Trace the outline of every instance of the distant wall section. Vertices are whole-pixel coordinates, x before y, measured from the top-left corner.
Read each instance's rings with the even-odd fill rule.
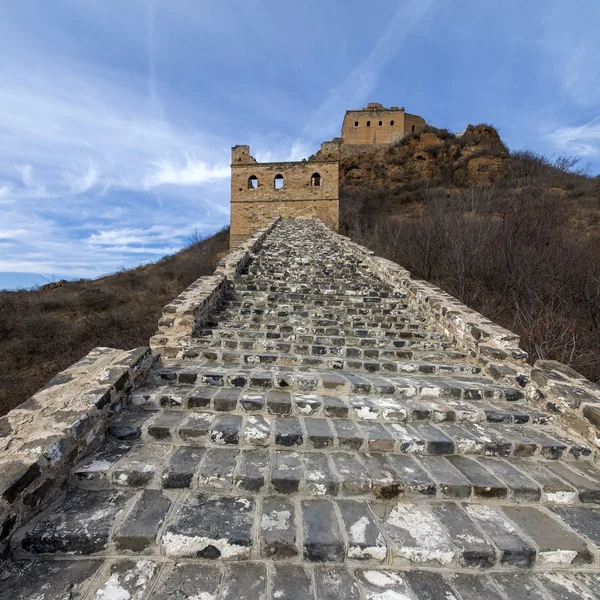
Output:
[[[231,206],[230,245],[233,250],[254,233],[268,224],[276,217],[305,217],[318,218],[337,231],[339,223],[339,141],[322,143],[320,151],[307,160],[296,162],[283,162],[259,163],[250,154],[249,146],[239,145],[232,148],[231,180]]]

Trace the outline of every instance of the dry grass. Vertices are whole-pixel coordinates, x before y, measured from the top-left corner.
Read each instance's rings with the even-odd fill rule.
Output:
[[[97,345],[127,349],[147,344],[149,339],[155,332],[162,307],[200,276],[212,274],[218,260],[228,248],[230,232],[226,229],[204,240],[195,242],[180,252],[149,265],[121,272],[96,280],[84,280],[76,282],[64,282],[59,287],[47,286],[34,291],[0,292],[0,414],[4,414],[31,396],[54,375],[79,359]]]

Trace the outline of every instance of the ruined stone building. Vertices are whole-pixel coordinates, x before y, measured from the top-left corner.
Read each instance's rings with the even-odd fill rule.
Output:
[[[233,249],[277,216],[288,217],[317,217],[337,231],[339,220],[338,196],[339,192],[339,145],[336,141],[323,143],[319,152],[307,160],[292,162],[279,162],[259,163],[250,154],[250,148],[246,145],[239,145],[232,148],[231,183],[230,245]]]
[[[422,117],[406,113],[404,108],[392,107],[388,109],[377,103],[369,103],[366,107],[360,110],[348,110],[345,115],[342,127],[342,140],[345,145],[376,145],[389,144],[400,140],[406,135],[421,133],[426,125],[425,121]]]

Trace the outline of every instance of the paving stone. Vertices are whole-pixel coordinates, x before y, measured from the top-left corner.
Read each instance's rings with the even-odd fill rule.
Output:
[[[342,487],[346,493],[353,494],[359,494],[368,493],[371,488],[371,481],[368,474],[356,456],[345,452],[333,452],[330,456],[338,475]]]
[[[271,441],[271,436],[272,420],[268,417],[264,417],[260,415],[249,415],[246,420],[243,432],[243,441],[247,444],[262,446],[267,446]]]
[[[412,595],[408,587],[404,573],[388,570],[357,570],[355,573],[361,591],[366,600],[411,600]]]
[[[345,545],[332,503],[326,500],[306,500],[301,502],[303,534],[303,553],[306,560],[313,562],[342,562],[346,553]]]
[[[230,565],[224,573],[222,590],[220,600],[267,600],[267,593],[268,585],[266,568],[264,564],[242,563]]]
[[[331,422],[333,426],[339,447],[344,449],[353,450],[359,450],[363,444],[363,437],[357,426],[353,421],[345,419],[336,419]]]
[[[474,460],[459,456],[451,456],[447,458],[451,465],[461,472],[470,482],[475,496],[486,499],[505,499],[507,496],[507,489],[505,484],[491,474],[480,464]]]
[[[175,431],[183,418],[181,411],[173,411],[163,410],[158,414],[154,420],[149,423],[147,431],[148,431],[148,435],[157,440],[171,440],[173,431]]]
[[[555,572],[551,573],[547,572],[538,575],[537,578],[546,592],[546,598],[549,592],[555,600],[596,600],[592,595],[587,593],[577,582],[575,579],[566,574]]]
[[[125,411],[111,420],[108,426],[108,433],[113,437],[120,440],[132,440],[140,438],[142,426],[148,419],[152,417],[152,413],[144,412],[135,412]]]
[[[578,493],[576,489],[568,484],[562,479],[544,467],[545,463],[534,461],[521,460],[515,463],[519,469],[536,481],[542,490],[542,499],[544,502],[561,504],[572,504],[578,500]]]
[[[579,496],[579,500],[584,503],[591,503],[600,504],[600,485],[563,464],[556,462],[546,462],[543,466],[565,481],[574,488],[575,488]]]
[[[432,455],[446,455],[455,453],[455,445],[453,440],[436,427],[426,424],[414,423],[408,427],[415,432],[417,438],[424,440],[425,444],[425,453]]]
[[[148,600],[192,600],[196,598],[202,600],[214,600],[218,597],[221,575],[220,569],[215,566],[196,563],[177,563],[173,565],[165,579],[157,585],[151,594]]]
[[[314,597],[312,578],[303,566],[290,564],[278,564],[273,568],[272,581],[272,592],[273,598],[284,600],[295,600]]]
[[[210,435],[212,443],[221,444],[238,444],[240,435],[240,431],[242,424],[242,417],[235,415],[219,415],[212,422]]]
[[[509,599],[530,600],[548,600],[549,596],[548,592],[542,589],[531,575],[518,573],[504,573],[500,574],[495,574],[491,577],[498,587]]]
[[[281,416],[289,415],[291,412],[292,406],[290,393],[281,391],[272,390],[268,392],[266,400],[267,408],[270,413]]]
[[[239,389],[219,389],[213,397],[213,404],[215,411],[232,411],[236,409],[238,400],[239,400],[241,393]]]
[[[600,574],[597,572],[576,572],[571,575],[578,583],[586,588],[591,591],[595,598],[600,598]]]
[[[495,565],[497,558],[495,549],[464,511],[456,503],[444,502],[431,505],[433,513],[447,530],[458,553],[458,562],[460,566],[468,568],[491,568]]]
[[[560,524],[558,520],[536,508],[506,506],[501,509],[507,517],[538,546],[538,561],[539,565],[556,566],[579,565],[591,563],[594,558],[593,554],[585,541],[579,536]]]
[[[410,456],[401,455],[387,454],[387,463],[392,467],[401,483],[405,495],[410,497],[429,496],[435,497],[437,489],[436,483],[432,478],[420,465],[416,459]]]
[[[191,443],[206,443],[211,427],[215,415],[204,413],[192,413],[186,418],[180,426],[178,432],[179,436],[184,442]]]
[[[365,423],[361,425],[364,436],[367,441],[367,447],[370,452],[390,452],[394,450],[395,442],[395,438],[379,423]]]
[[[299,419],[291,417],[279,418],[275,421],[275,443],[280,446],[290,447],[293,446],[302,445],[304,438],[303,431]]]
[[[73,470],[73,477],[79,487],[90,487],[96,489],[110,486],[109,475],[110,469],[126,454],[131,451],[132,447],[130,443],[111,439],[109,438],[99,451],[84,461]]]
[[[234,475],[234,483],[237,487],[248,491],[257,492],[261,490],[267,481],[270,458],[268,450],[264,449],[246,450],[241,452],[238,469]]]
[[[150,484],[153,480],[155,476],[161,469],[164,462],[168,460],[172,450],[169,446],[154,444],[141,444],[136,447],[129,453],[121,458],[115,466],[112,472],[112,484],[123,487],[143,487]]]
[[[429,505],[406,502],[393,506],[378,503],[373,505],[373,510],[382,523],[384,531],[393,544],[391,549],[394,564],[418,566],[448,566],[454,561],[455,551],[446,528],[438,521]]]
[[[205,408],[210,406],[212,399],[217,391],[213,388],[200,388],[197,389],[189,395],[187,403],[188,408],[192,409],[197,408]]]
[[[480,527],[492,541],[500,553],[500,563],[505,566],[528,567],[532,566],[535,561],[536,552],[534,547],[522,537],[511,523],[497,510],[489,506],[472,504],[463,506],[467,513]]]
[[[590,539],[597,548],[600,548],[600,509],[590,507],[572,506],[550,506],[549,509],[557,515],[569,526],[580,534]]]
[[[444,457],[436,456],[424,456],[419,459],[420,463],[432,477],[435,483],[440,498],[451,499],[465,499],[469,497],[471,493],[471,485],[469,480],[459,471],[452,466]]]
[[[316,592],[316,597],[320,600],[338,600],[343,598],[345,600],[360,600],[358,585],[351,573],[347,570],[341,567],[315,567],[314,572],[314,576]]]
[[[309,418],[304,418],[304,424],[306,428],[308,442],[315,448],[322,449],[332,445],[333,441],[333,433],[328,421],[325,419]]]
[[[440,574],[420,571],[407,571],[404,575],[414,595],[421,600],[437,600],[442,598],[446,600],[459,600],[456,592],[447,578]]]
[[[180,557],[191,557],[213,559],[245,559],[249,557],[253,542],[252,531],[254,520],[255,506],[253,501],[243,497],[232,498],[226,497],[211,498],[205,495],[198,495],[187,499],[179,506],[161,536],[161,547],[167,556]]]
[[[461,600],[480,600],[485,597],[488,600],[504,600],[495,586],[489,578],[485,576],[479,576],[461,573],[454,576],[451,581],[453,588],[459,593]]]
[[[178,489],[191,487],[195,473],[206,452],[205,448],[199,447],[179,447],[170,458],[161,476],[161,483],[163,488],[168,489]]]
[[[240,404],[244,410],[249,412],[256,411],[260,411],[264,408],[265,402],[265,394],[248,391],[249,392],[243,392],[240,398]]]
[[[225,488],[233,484],[233,476],[236,466],[238,455],[238,451],[222,448],[215,448],[213,449],[208,449],[199,471],[199,485],[210,486],[219,489]]]
[[[142,552],[154,543],[159,529],[171,505],[170,500],[159,490],[144,490],[124,522],[120,524],[113,536],[116,546],[120,550],[128,550],[134,552]]]
[[[290,494],[298,491],[302,477],[302,458],[298,453],[287,451],[275,451],[274,462],[271,477],[271,482],[274,490],[280,493]]]
[[[32,554],[55,553],[69,553],[73,555],[91,555],[106,551],[111,529],[126,508],[131,496],[123,492],[111,491],[72,490],[56,508],[45,515],[30,528],[24,532],[19,544],[23,550]]]
[[[485,443],[479,435],[476,435],[457,424],[447,423],[444,427],[445,433],[453,439],[456,446],[456,454],[463,455],[480,455],[484,453],[485,447]]]
[[[310,494],[318,496],[325,495],[337,496],[339,489],[339,483],[331,467],[326,453],[304,453],[302,456],[304,467],[305,482],[306,488]]]
[[[376,498],[383,499],[393,498],[399,496],[403,491],[403,483],[399,478],[397,474],[387,461],[385,454],[364,454],[363,459],[365,469],[371,479],[372,491]]]
[[[295,509],[293,504],[290,500],[280,497],[267,497],[262,500],[262,507],[259,538],[260,542],[260,552],[262,557],[278,560],[294,557],[298,554],[296,531]]]
[[[347,418],[349,409],[348,406],[343,399],[331,396],[322,396],[324,411],[325,416],[335,418]]]
[[[19,561],[7,561],[2,564],[2,575],[0,581],[0,600],[81,600],[90,586],[96,574],[104,564],[95,560],[85,560],[51,561],[41,562],[37,560],[21,560]]]
[[[320,399],[316,395],[310,394],[296,394],[295,399],[295,404],[297,412],[303,415],[309,416],[318,413],[321,407],[322,403]]]
[[[423,454],[425,451],[425,440],[417,435],[417,434],[413,429],[409,429],[408,426],[391,423],[389,426],[389,430],[398,442],[399,451],[406,454]]]
[[[539,501],[541,497],[541,491],[537,483],[520,471],[505,459],[501,458],[482,457],[477,460],[483,467],[506,484],[508,492],[508,498],[513,501],[519,503],[534,503]]]
[[[375,521],[367,503],[353,500],[338,500],[337,502],[348,543],[347,555],[348,559],[359,560],[370,560],[378,562],[384,562],[387,556],[387,546],[383,535]]]
[[[531,428],[529,428],[523,432],[527,438],[536,443],[540,450],[541,455],[548,459],[555,460],[562,458],[567,450],[567,446],[554,438],[540,431],[535,431]]]

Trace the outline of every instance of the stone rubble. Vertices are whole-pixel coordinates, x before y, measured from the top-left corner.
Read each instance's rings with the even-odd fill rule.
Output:
[[[41,599],[298,599],[441,599],[600,598],[600,490],[597,449],[582,411],[599,403],[594,387],[562,366],[544,363],[532,369],[525,364],[515,336],[422,282],[414,282],[402,268],[377,258],[311,219],[280,219],[226,258],[217,279],[204,278],[166,311],[173,316],[172,336],[164,316],[153,346],[163,359],[110,417],[104,443],[74,464],[61,497],[11,535],[11,556],[0,569],[0,600]],[[549,406],[560,396],[560,411]]]

